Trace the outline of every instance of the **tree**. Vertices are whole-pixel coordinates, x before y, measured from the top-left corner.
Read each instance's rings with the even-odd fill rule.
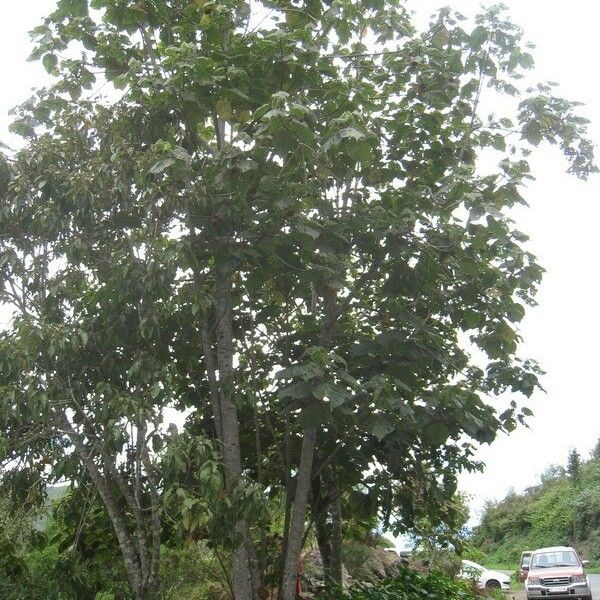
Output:
[[[9,498],[0,494],[0,594],[8,600],[19,600],[23,598],[28,598],[30,580],[29,573],[24,557],[26,552],[35,540],[37,536],[34,527],[34,522],[37,515],[23,509],[12,506]]]
[[[540,478],[542,484],[558,479],[564,478],[566,471],[564,467],[560,465],[549,465],[542,474]]]
[[[445,9],[424,32],[416,32],[399,1],[263,3],[191,1],[59,0],[57,8],[34,33],[34,54],[58,80],[17,110],[13,130],[25,137],[26,147],[4,161],[1,194],[3,300],[16,307],[14,324],[2,340],[3,426],[15,487],[24,473],[36,480],[91,477],[116,532],[135,598],[153,598],[157,589],[161,483],[159,468],[166,407],[194,409],[190,432],[214,438],[221,453],[225,498],[231,506],[233,592],[236,600],[259,599],[265,580],[260,558],[265,527],[242,500],[260,491],[284,498],[283,551],[279,588],[281,600],[293,599],[297,567],[310,511],[333,578],[340,578],[344,506],[380,516],[387,528],[408,529],[424,514],[438,521],[455,495],[457,471],[478,468],[473,447],[513,428],[530,413],[515,400],[500,416],[486,398],[508,390],[529,396],[537,385],[538,366],[518,357],[518,326],[543,274],[506,212],[523,200],[520,186],[531,177],[526,157],[542,140],[561,146],[571,172],[585,179],[595,169],[585,121],[547,85],[521,91],[519,81],[534,60],[521,45],[521,32],[495,7],[470,24]],[[512,115],[480,115],[483,91],[514,98]],[[497,152],[498,168],[487,172],[477,165],[481,152]],[[98,70],[114,91],[107,99],[92,91]],[[465,336],[486,354],[485,365],[473,359],[464,345]]]
[[[592,450],[591,454],[591,458],[594,460],[600,460],[600,438]]]
[[[468,500],[464,495],[457,493],[452,504],[448,504],[448,514],[438,516],[436,522],[430,518],[421,518],[415,525],[413,537],[416,550],[424,553],[432,567],[441,567],[440,561],[447,558],[447,550],[452,549],[461,552],[467,539],[467,533],[466,526],[469,519]],[[446,550],[446,556],[439,554]]]
[[[581,479],[581,459],[580,455],[577,450],[573,448],[569,453],[567,467],[567,472],[573,483],[578,484]]]

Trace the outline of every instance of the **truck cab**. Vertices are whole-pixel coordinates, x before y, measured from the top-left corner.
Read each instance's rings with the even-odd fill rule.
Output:
[[[528,574],[531,558],[533,551],[522,551],[519,567],[518,578],[522,584],[526,579]]]
[[[593,600],[589,581],[584,568],[587,561],[582,561],[572,547],[561,546],[557,547],[542,548],[534,551],[531,556],[528,573],[525,582],[526,595],[528,600],[546,599],[565,600]]]

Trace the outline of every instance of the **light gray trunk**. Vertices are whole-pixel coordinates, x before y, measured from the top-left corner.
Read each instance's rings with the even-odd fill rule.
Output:
[[[102,500],[116,534],[119,545],[123,558],[125,568],[135,600],[147,600],[151,597],[145,594],[143,582],[144,578],[140,562],[128,531],[125,516],[111,489],[109,482],[99,470],[82,436],[75,430],[64,412],[58,410],[54,416],[59,429],[66,432],[74,447],[77,454],[82,461]]]
[[[296,488],[291,514],[289,532],[287,539],[286,553],[280,593],[280,600],[294,600],[299,561],[304,531],[308,496],[310,490],[313,459],[316,442],[316,427],[309,427],[305,432],[302,445],[299,469],[297,477]]]
[[[209,387],[214,420],[216,437],[222,442],[223,438],[222,417],[218,386],[216,378],[216,368],[214,362],[213,350],[210,337],[205,323],[203,323],[201,329],[201,338]]]
[[[239,427],[237,409],[232,397],[233,385],[233,344],[231,298],[231,277],[217,274],[216,289],[216,314],[217,362],[219,373],[220,403],[223,451],[227,488],[231,489],[241,476],[241,454],[239,436]],[[246,524],[241,520],[235,524],[235,530],[240,540],[232,555],[232,577],[235,600],[256,600],[253,590],[253,581],[247,547],[250,542]]]
[[[338,476],[335,464],[333,464],[330,469],[328,484],[330,501],[331,501],[331,520],[332,518],[331,539],[330,573],[333,581],[341,586],[342,582],[342,566],[343,562],[342,553],[342,518],[341,501]]]

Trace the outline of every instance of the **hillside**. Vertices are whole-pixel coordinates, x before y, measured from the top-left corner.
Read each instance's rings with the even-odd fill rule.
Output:
[[[570,454],[568,467],[550,466],[542,477],[539,485],[530,488],[521,494],[511,493],[503,500],[486,506],[481,523],[473,532],[473,545],[485,554],[490,563],[516,563],[522,550],[561,544],[573,545],[585,558],[600,563],[600,442],[590,460],[582,462],[575,451]]]

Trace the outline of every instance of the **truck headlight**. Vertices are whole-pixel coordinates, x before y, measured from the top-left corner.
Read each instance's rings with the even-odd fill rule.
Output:
[[[540,585],[541,583],[541,579],[538,577],[530,577],[527,579],[527,583],[531,585]]]
[[[587,581],[587,579],[585,575],[581,575],[577,576],[573,576],[572,579],[573,583],[586,583]]]

